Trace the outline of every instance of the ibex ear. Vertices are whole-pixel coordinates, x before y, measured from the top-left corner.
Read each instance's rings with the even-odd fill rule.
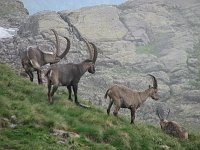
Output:
[[[149,85],[149,90],[151,87],[151,85]]]

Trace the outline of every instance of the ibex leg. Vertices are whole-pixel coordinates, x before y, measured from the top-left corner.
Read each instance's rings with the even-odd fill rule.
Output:
[[[42,84],[42,83],[41,70],[39,69],[37,69],[38,80],[38,84]]]
[[[118,112],[120,108],[119,106],[115,106],[114,113],[113,111],[114,116],[117,116],[118,114]]]
[[[69,96],[68,99],[72,101],[71,94],[71,86],[67,86]]]
[[[41,72],[40,67],[40,66],[36,60],[37,60],[35,57],[34,59],[30,59],[31,64],[33,68],[37,71],[38,79],[38,83],[41,84],[42,84]]]
[[[25,71],[28,75],[30,79],[31,82],[33,82],[33,78],[34,78],[33,72],[25,70]]]
[[[130,108],[131,112],[131,124],[134,124],[135,116],[135,108],[133,107]]]
[[[52,88],[51,82],[52,81],[48,80],[48,100],[50,104],[52,100],[51,93],[51,86]]]
[[[107,114],[109,115],[110,114],[110,110],[113,104],[113,100],[110,100],[107,110]]]
[[[77,85],[73,85],[73,90],[75,98],[75,102],[78,106],[79,105],[78,98],[77,99],[77,94],[78,86]]]
[[[50,103],[53,103],[53,99],[52,98],[54,94],[57,90],[58,89],[58,85],[53,85],[53,89],[52,89],[51,93],[50,97],[51,95],[51,99]]]

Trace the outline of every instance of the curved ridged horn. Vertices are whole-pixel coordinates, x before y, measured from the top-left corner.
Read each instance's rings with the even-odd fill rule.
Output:
[[[87,47],[89,51],[90,56],[89,59],[92,60],[92,50],[91,46],[87,40],[85,39],[87,38],[82,38],[86,44]]]
[[[55,54],[58,56],[60,52],[60,42],[59,41],[57,32],[53,29],[50,30],[54,33],[56,40],[56,49]]]
[[[156,90],[157,88],[157,81],[155,77],[153,75],[149,74],[148,75],[152,77],[153,81],[153,86]]]
[[[169,117],[170,109],[169,109],[166,119]]]
[[[160,119],[164,119],[164,113],[162,108],[158,107],[156,109],[156,114],[159,118]]]
[[[70,47],[71,44],[69,39],[67,37],[63,37],[67,40],[67,45],[65,50],[61,55],[57,56],[61,59],[65,57],[69,51]]]
[[[160,115],[158,108],[156,110],[156,115],[160,118],[158,119],[162,119],[162,117]]]
[[[95,45],[95,43],[94,45],[91,41],[90,43],[93,47],[94,53],[93,60],[92,58],[93,63],[95,63],[98,55],[97,48]]]

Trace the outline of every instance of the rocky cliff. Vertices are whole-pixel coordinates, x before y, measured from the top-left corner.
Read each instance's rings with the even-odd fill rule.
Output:
[[[150,73],[157,77],[158,82],[160,101],[156,102],[150,99],[146,101],[137,113],[137,117],[143,121],[154,122],[158,121],[155,114],[155,107],[160,103],[171,108],[171,118],[183,122],[187,126],[192,125],[197,128],[200,121],[200,87],[195,84],[199,79],[199,60],[197,54],[200,35],[200,2],[196,0],[189,1],[185,0],[147,0],[130,0],[121,5],[116,6],[112,5],[104,5],[93,7],[88,7],[73,11],[67,11],[55,12],[51,11],[41,12],[31,16],[22,23],[20,23],[18,34],[14,39],[7,39],[0,43],[1,62],[6,62],[18,67],[20,66],[20,53],[25,50],[27,46],[34,45],[38,45],[45,51],[51,51],[54,46],[54,35],[48,30],[52,28],[57,30],[60,36],[61,42],[61,47],[64,48],[66,44],[62,37],[67,36],[71,39],[72,45],[70,52],[60,63],[72,62],[76,63],[80,62],[88,56],[85,44],[80,40],[82,36],[95,43],[99,51],[99,55],[96,66],[97,73],[93,75],[86,73],[80,82],[79,94],[86,99],[88,99],[94,104],[104,108],[108,106],[108,102],[103,99],[106,89],[113,84],[121,84],[137,90],[143,90],[152,84],[151,79],[146,75]],[[120,111],[126,113],[126,110]]]
[[[21,22],[27,18],[28,14],[28,12],[26,8],[25,10],[23,3],[19,0],[1,0],[0,3],[0,26],[9,27],[17,27],[19,26]]]

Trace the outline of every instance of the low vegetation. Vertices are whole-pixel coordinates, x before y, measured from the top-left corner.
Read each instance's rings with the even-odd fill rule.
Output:
[[[196,133],[194,134],[189,132],[189,140],[181,140],[169,136],[163,133],[160,128],[136,122],[136,125],[131,125],[128,118],[122,118],[122,116],[117,118],[112,115],[108,116],[105,111],[97,108],[84,109],[77,106],[72,102],[68,100],[66,91],[58,91],[55,95],[54,100],[55,100],[53,105],[49,105],[47,101],[47,87],[44,85],[38,85],[29,81],[29,79],[24,79],[18,76],[5,65],[0,65],[0,149],[4,150],[5,149],[25,150],[34,149],[41,150],[45,149],[58,150],[68,149],[89,150],[87,149],[96,150],[102,150],[106,149],[113,150],[125,150],[132,149],[153,150],[157,149],[200,150],[200,135]],[[56,136],[52,134],[53,129],[58,129],[78,134],[81,137],[60,136]],[[11,128],[3,123],[3,120],[9,120],[14,114],[17,119],[15,128]],[[59,145],[59,141],[63,141],[63,143]]]
[[[152,54],[157,55],[157,53],[155,51],[155,45],[152,41],[152,43],[146,44],[147,45],[138,46],[136,50],[137,53],[140,54],[144,54],[142,53],[147,54]]]

